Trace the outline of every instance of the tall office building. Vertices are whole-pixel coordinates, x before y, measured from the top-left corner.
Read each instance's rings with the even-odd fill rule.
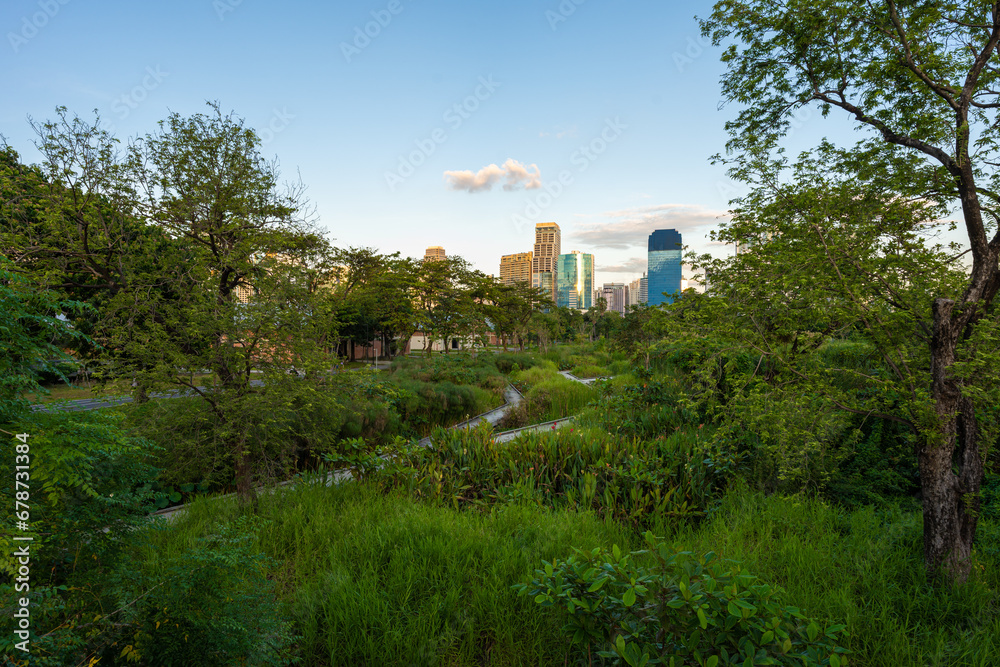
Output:
[[[666,230],[656,230],[648,237],[648,302],[650,306],[673,302],[675,294],[679,294],[681,290],[682,268],[682,235],[674,229]]]
[[[607,304],[607,312],[614,311],[624,315],[629,301],[629,287],[623,283],[604,283],[602,290],[602,296],[605,300]]]
[[[442,260],[446,259],[446,253],[444,248],[440,246],[431,246],[426,249],[424,259],[423,261],[427,261]]]
[[[561,252],[561,233],[558,224],[551,222],[536,224],[536,235],[532,259],[532,286],[538,288],[550,296],[554,303],[557,299],[556,284],[557,259]]]
[[[629,305],[647,304],[648,300],[648,279],[645,272],[642,277],[632,281],[629,285]]]
[[[532,280],[532,261],[533,253],[529,251],[525,253],[519,253],[502,256],[500,264],[500,279],[503,284],[507,285],[511,285],[517,282],[526,282],[530,283]]]
[[[574,251],[569,254],[562,254],[558,256],[556,271],[557,295],[556,303],[558,307],[566,307],[583,310],[588,309],[592,306],[593,283],[593,255]]]

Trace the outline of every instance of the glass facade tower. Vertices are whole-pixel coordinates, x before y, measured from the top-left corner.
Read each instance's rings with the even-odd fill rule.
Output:
[[[648,305],[653,306],[665,303],[672,303],[674,299],[681,291],[682,267],[682,235],[674,229],[655,230],[648,238]]]
[[[557,284],[557,296],[556,303],[558,307],[567,307],[575,309],[588,309],[592,307],[593,283],[593,255],[574,251],[570,254],[562,254],[558,256],[556,268]]]

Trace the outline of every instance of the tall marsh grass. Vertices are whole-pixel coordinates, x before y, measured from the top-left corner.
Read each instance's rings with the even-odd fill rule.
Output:
[[[464,513],[394,495],[384,496],[372,488],[352,483],[332,488],[314,482],[261,498],[259,527],[249,538],[253,547],[277,563],[268,576],[276,581],[280,597],[293,621],[303,665],[530,665],[575,664],[584,657],[572,652],[560,632],[560,623],[530,600],[519,598],[511,586],[527,581],[540,560],[549,560],[576,547],[634,543],[634,539],[620,527],[587,514],[553,511],[531,506],[508,506],[486,514]],[[137,566],[151,571],[188,549],[201,537],[238,518],[236,505],[222,501],[196,503],[167,529],[156,532],[156,542],[142,554]]]
[[[597,392],[591,387],[562,376],[553,362],[543,361],[538,365],[512,374],[513,382],[523,391],[524,399],[520,405],[508,412],[499,424],[500,428],[507,429],[558,419],[576,414],[598,396]]]
[[[697,551],[712,550],[729,559],[737,560],[764,580],[785,588],[789,602],[801,608],[805,615],[847,625],[849,635],[840,644],[852,651],[851,664],[869,667],[895,667],[905,665],[927,665],[985,667],[998,664],[1000,653],[1000,560],[996,556],[1000,533],[995,522],[982,519],[971,581],[954,589],[929,583],[925,575],[922,556],[921,514],[895,506],[847,511],[813,498],[769,496],[743,488],[732,489],[711,521],[694,529],[684,528],[673,538],[676,546]],[[663,526],[661,533],[676,530],[673,524]]]
[[[398,443],[379,452],[383,458],[366,451],[355,457],[336,458],[334,462],[348,465],[356,475],[387,489],[400,488],[415,496],[457,507],[473,506],[481,509],[523,500],[545,506],[592,510],[633,527],[646,526],[658,518],[669,517],[671,521],[703,517],[712,506],[739,462],[734,456],[705,438],[700,429],[681,429],[657,440],[621,439],[596,429],[578,430],[570,427],[543,433],[527,433],[509,442],[497,443],[487,425],[466,431],[435,430],[431,446]]]

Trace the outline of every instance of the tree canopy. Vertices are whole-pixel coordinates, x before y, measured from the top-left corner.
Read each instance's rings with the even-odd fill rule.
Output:
[[[736,201],[734,223],[721,238],[757,246],[727,267],[733,272],[749,271],[780,307],[768,321],[750,320],[760,342],[782,329],[793,352],[847,326],[862,333],[877,350],[885,376],[868,378],[874,388],[896,387],[915,432],[923,496],[925,561],[930,572],[961,581],[969,574],[984,458],[994,435],[995,414],[986,398],[994,390],[995,374],[969,372],[995,367],[996,325],[995,297],[1000,286],[998,216],[998,132],[997,47],[1000,42],[1000,5],[989,2],[885,2],[721,0],[701,26],[703,33],[724,48],[723,98],[740,106],[735,118],[728,123],[731,174],[752,184],[752,195]],[[816,104],[824,115],[846,112],[866,136],[851,147],[821,146],[815,159],[804,159],[783,183],[780,172],[788,165],[778,146],[797,108]],[[918,233],[945,211],[959,209],[968,247],[968,272],[958,271],[942,250],[920,242]],[[788,331],[801,316],[815,336]],[[712,267],[712,281],[733,286],[732,278]],[[774,348],[760,343],[759,350],[771,356]],[[813,272],[796,270],[806,264]]]

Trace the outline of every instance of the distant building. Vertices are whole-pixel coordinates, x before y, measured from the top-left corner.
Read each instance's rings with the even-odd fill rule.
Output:
[[[647,304],[648,300],[648,279],[645,272],[642,277],[632,281],[629,285],[629,305]]]
[[[704,274],[700,274],[701,278],[700,280],[693,277],[697,274],[697,270],[692,265],[683,265],[683,274],[681,284],[682,292],[692,288],[696,292],[702,293],[706,291],[706,284]]]
[[[536,224],[536,235],[532,259],[532,285],[550,296],[554,303],[557,299],[556,266],[558,256],[561,254],[561,233],[558,224],[551,222]]]
[[[440,246],[431,246],[426,249],[423,261],[429,261],[444,260],[447,258],[446,253],[444,248]]]
[[[556,269],[557,297],[556,302],[557,306],[584,310],[593,306],[592,298],[593,290],[594,262],[593,255],[574,251],[572,253],[559,255]]]
[[[601,291],[601,295],[605,300],[607,304],[607,311],[614,311],[624,315],[629,301],[629,287],[623,283],[605,283]]]
[[[655,230],[648,238],[648,302],[651,306],[673,302],[675,294],[679,294],[681,290],[682,270],[682,235],[674,229]]]
[[[527,252],[501,256],[500,269],[500,279],[503,284],[507,285],[511,285],[517,282],[532,282],[532,262],[533,252]]]

